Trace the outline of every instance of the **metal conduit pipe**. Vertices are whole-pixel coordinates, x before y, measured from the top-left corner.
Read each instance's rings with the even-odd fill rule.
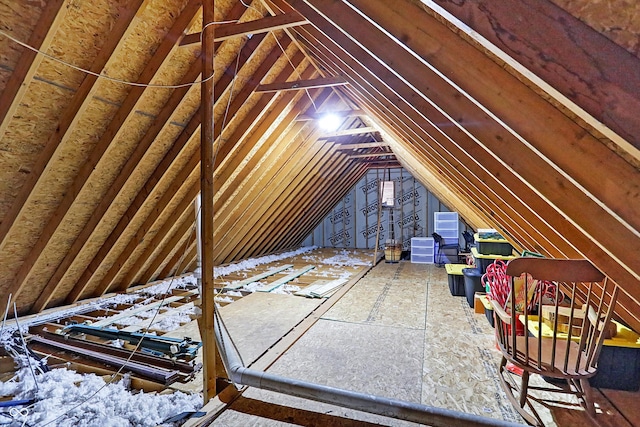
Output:
[[[230,380],[235,384],[249,386],[357,410],[389,417],[418,423],[436,427],[463,427],[486,426],[504,427],[523,426],[520,424],[514,423],[451,410],[398,400],[321,385],[284,377],[265,372],[250,369],[245,367],[220,317],[216,314],[215,330],[217,343],[220,350],[222,361]]]

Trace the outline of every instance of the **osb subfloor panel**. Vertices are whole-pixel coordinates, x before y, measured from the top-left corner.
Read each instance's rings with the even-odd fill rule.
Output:
[[[272,373],[341,388],[466,412],[509,421],[523,422],[507,400],[498,382],[497,369],[501,354],[495,349],[494,332],[483,315],[474,313],[464,298],[450,296],[445,270],[432,265],[402,262],[394,264],[381,263],[362,279],[268,370]],[[260,390],[250,388],[214,421],[215,426],[368,426],[377,425],[410,426],[415,424]],[[553,397],[552,402],[538,408],[546,426],[595,426],[569,395],[562,404],[555,393],[543,397]],[[632,416],[622,417],[603,394],[597,393],[597,403],[601,409],[597,419],[602,426],[632,426]],[[626,400],[637,399],[638,393],[621,394]],[[606,396],[613,401],[616,397]]]

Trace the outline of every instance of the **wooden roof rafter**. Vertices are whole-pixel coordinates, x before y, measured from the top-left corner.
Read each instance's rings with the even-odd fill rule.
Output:
[[[253,88],[262,75],[266,74],[275,61],[281,56],[280,47],[274,47],[270,55],[258,68],[255,72],[253,81],[247,84],[236,96],[229,106],[229,112],[233,116],[253,92]],[[158,247],[159,242],[151,241],[136,262],[138,268],[130,269],[129,275],[121,279],[121,285],[117,288],[121,290],[126,289],[127,283],[139,281],[138,275],[151,258]],[[219,120],[214,123],[214,135],[216,135],[216,142],[219,146],[216,151],[216,155],[214,159],[214,169],[218,169],[238,139],[219,139],[222,132],[223,121]],[[199,190],[199,185],[194,180],[187,192],[188,196],[182,202],[177,204],[179,209],[187,209],[193,201]],[[221,79],[217,82],[216,99],[220,98],[226,87],[231,85],[233,78],[233,74],[228,74],[226,79]],[[246,45],[247,54],[255,50],[254,44],[260,44],[265,35],[260,35]],[[191,160],[183,173],[190,174],[198,168],[199,158]],[[165,229],[161,229],[159,233],[161,237],[172,228],[173,220],[164,221]],[[184,133],[184,138],[178,138],[186,143],[186,138],[191,138],[198,135],[197,129]],[[121,259],[131,261],[133,248],[122,252]],[[167,207],[174,191],[169,191],[162,197]],[[99,288],[103,293],[108,291],[112,283],[103,282]],[[196,112],[191,120],[195,123],[200,124],[200,115]],[[142,240],[143,235],[138,239],[132,240],[132,245],[137,245]],[[153,227],[150,223],[149,227],[143,227],[144,231]],[[109,275],[115,280],[115,274]],[[119,263],[122,269],[125,264]],[[288,70],[284,72],[292,72]],[[159,171],[163,170],[159,167]]]
[[[98,79],[95,75],[86,74],[71,103],[64,113],[56,130],[49,138],[36,163],[13,203],[10,211],[0,224],[0,251],[4,250],[8,235],[17,218],[23,211],[27,205],[27,201],[32,194],[37,185],[42,183],[42,178],[56,153],[57,149],[69,139],[71,130],[77,122],[80,113],[87,108],[89,96],[95,89],[95,85]],[[107,64],[112,54],[122,42],[122,39],[126,33],[132,30],[131,25],[137,13],[146,7],[146,3],[142,0],[135,0],[119,17],[113,29],[113,37],[109,38],[94,61],[90,71],[100,73]],[[31,254],[24,262],[13,278],[8,292],[16,298],[23,292],[25,282],[31,272],[36,259],[49,241],[51,230],[45,228],[32,250]],[[63,218],[52,217],[52,222]]]

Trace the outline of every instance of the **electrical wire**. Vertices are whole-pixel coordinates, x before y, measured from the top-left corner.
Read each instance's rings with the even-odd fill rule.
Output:
[[[26,359],[27,357],[27,363],[31,373],[34,379],[35,388],[37,393],[39,389],[36,376],[31,363],[31,357],[29,356],[29,352],[26,345],[26,342],[22,333],[22,331],[18,322],[17,307],[15,302],[13,303],[14,313],[14,319],[24,348]]]
[[[194,86],[205,82],[213,78],[213,74],[199,81],[191,83],[187,83],[176,85],[165,85],[157,84],[132,82],[116,78],[103,74],[94,72],[75,65],[53,56],[29,45],[19,40],[0,29],[0,34],[8,38],[18,44],[38,54],[76,70],[96,77],[101,78],[118,83],[132,86],[148,88],[154,88],[175,89]]]
[[[3,318],[2,325],[0,329],[0,340],[1,340],[4,329],[6,323],[6,319],[8,314],[9,309],[12,296],[12,293],[10,293],[8,297],[8,301],[7,304]]]

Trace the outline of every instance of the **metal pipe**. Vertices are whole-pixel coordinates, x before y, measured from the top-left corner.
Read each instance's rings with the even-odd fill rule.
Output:
[[[218,314],[214,323],[216,334],[216,339],[223,363],[230,380],[234,383],[299,397],[384,416],[418,423],[436,427],[464,427],[483,426],[506,427],[521,426],[521,424],[483,417],[476,415],[368,394],[356,392],[284,377],[244,367],[237,351],[234,346],[224,324]]]

